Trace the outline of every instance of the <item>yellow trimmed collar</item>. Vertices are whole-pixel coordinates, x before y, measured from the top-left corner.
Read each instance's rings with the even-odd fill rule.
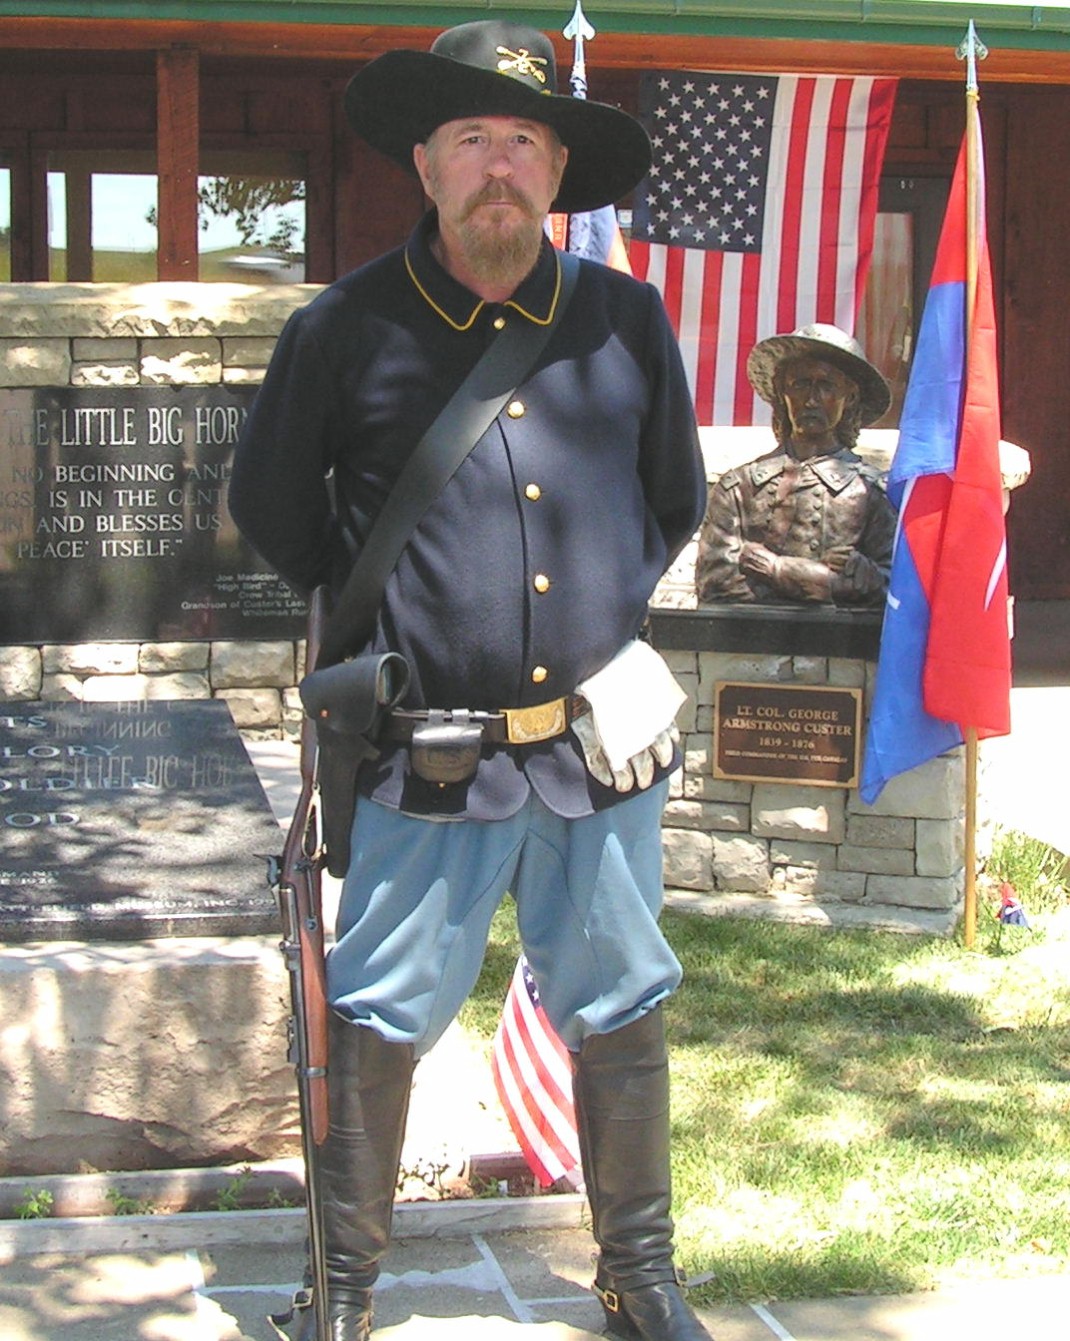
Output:
[[[411,236],[405,250],[406,269],[417,290],[433,310],[456,331],[464,332],[473,326],[487,302],[449,275],[436,260],[430,249],[430,242],[437,228],[437,213],[433,209],[424,216]],[[556,250],[547,237],[543,242],[539,257],[534,267],[515,292],[502,306],[512,308],[537,325],[547,325],[553,320],[561,290],[561,269]]]

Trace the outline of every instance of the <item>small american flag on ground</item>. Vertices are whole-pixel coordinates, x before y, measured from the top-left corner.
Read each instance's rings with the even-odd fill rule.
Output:
[[[819,320],[853,332],[871,254],[880,172],[896,89],[895,79],[751,75],[672,71],[643,74],[640,89],[640,117],[651,136],[655,156],[650,173],[636,189],[630,255],[633,273],[659,288],[679,338],[700,424],[745,424],[768,422],[768,408],[754,393],[746,378],[746,358],[757,341]]]
[[[496,1089],[511,1128],[532,1171],[541,1186],[546,1187],[564,1178],[573,1187],[581,1186],[580,1157],[572,1096],[572,1070],[568,1051],[553,1030],[539,1002],[537,985],[526,960],[522,956],[516,967],[493,1044],[491,1063]]]

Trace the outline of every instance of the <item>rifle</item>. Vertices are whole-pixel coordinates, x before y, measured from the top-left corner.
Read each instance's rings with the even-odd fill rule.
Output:
[[[279,1336],[289,1341],[282,1327],[307,1310],[313,1309],[314,1332],[301,1331],[308,1341],[329,1341],[322,1203],[318,1171],[318,1152],[328,1132],[328,1026],[321,888],[325,859],[320,838],[320,819],[317,783],[317,749],[315,725],[305,716],[300,735],[300,791],[281,856],[269,860],[269,881],[276,895],[282,926],[281,949],[290,978],[292,1013],[288,1022],[288,1058],[294,1063],[297,1080],[305,1174],[309,1269],[304,1286],[294,1294],[288,1311],[268,1317]],[[328,589],[320,586],[312,595],[308,620],[306,666],[314,667],[328,610]]]

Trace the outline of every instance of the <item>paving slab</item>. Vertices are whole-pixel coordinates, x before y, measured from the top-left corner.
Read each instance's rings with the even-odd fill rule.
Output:
[[[1070,1274],[1010,1280],[978,1280],[946,1286],[936,1291],[917,1294],[842,1298],[829,1301],[784,1301],[771,1306],[783,1341],[1060,1341],[1070,1335]]]
[[[7,1341],[214,1341],[275,1341],[267,1314],[285,1309],[294,1290],[302,1263],[300,1248],[290,1243],[239,1243],[197,1246],[195,1216],[172,1217],[188,1222],[188,1246],[152,1252],[49,1253],[20,1258],[6,1267],[0,1280],[0,1335]],[[376,1293],[376,1341],[439,1341],[523,1337],[536,1341],[587,1341],[602,1334],[602,1309],[589,1290],[592,1245],[588,1234],[578,1230],[539,1230],[398,1239],[390,1246]],[[701,1312],[719,1341],[766,1341],[770,1333],[751,1311],[740,1308]]]

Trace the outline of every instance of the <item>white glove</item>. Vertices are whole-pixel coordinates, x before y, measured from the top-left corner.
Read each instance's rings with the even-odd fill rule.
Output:
[[[629,758],[621,769],[614,771],[611,767],[597,732],[592,714],[586,711],[572,721],[572,729],[581,745],[589,771],[597,781],[625,794],[636,788],[642,791],[652,784],[656,764],[665,768],[671,764],[679,733],[675,723],[657,735],[650,745]]]

